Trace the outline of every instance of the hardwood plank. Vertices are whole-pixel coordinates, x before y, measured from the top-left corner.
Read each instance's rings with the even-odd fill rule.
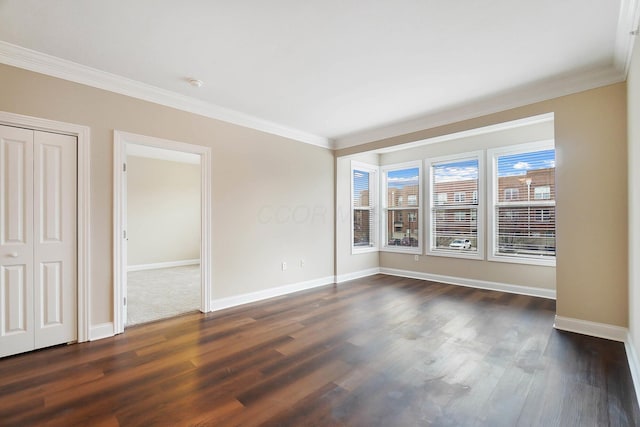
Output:
[[[335,286],[328,286],[205,315],[194,313],[127,329],[123,335],[95,342],[66,346],[0,359],[0,425],[5,426],[165,426],[258,426],[401,426],[410,425],[483,426],[518,425],[599,425],[640,426],[640,414],[623,344],[554,330],[555,301],[391,276],[378,275]]]

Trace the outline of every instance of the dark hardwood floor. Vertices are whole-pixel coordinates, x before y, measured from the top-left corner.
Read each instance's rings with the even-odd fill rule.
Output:
[[[623,344],[554,330],[555,301],[379,275],[336,286],[330,286],[207,315],[193,314],[127,329],[125,334],[99,341],[61,347],[0,359],[0,426],[50,425],[55,426],[233,426],[237,425],[296,426],[640,426],[640,415]]]

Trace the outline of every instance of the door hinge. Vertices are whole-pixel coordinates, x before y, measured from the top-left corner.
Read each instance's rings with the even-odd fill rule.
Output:
[[[126,163],[123,163],[123,172],[126,172],[127,171],[127,167]]]
[[[126,306],[127,304],[127,299],[125,296],[123,299],[123,305]]]
[[[123,230],[123,238],[126,239],[127,239],[127,231],[125,230]]]

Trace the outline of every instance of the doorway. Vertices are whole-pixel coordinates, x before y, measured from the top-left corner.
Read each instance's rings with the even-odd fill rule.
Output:
[[[127,148],[126,174],[127,192],[126,212],[127,218],[127,270],[125,327],[136,325],[199,310],[201,297],[199,272],[200,256],[200,156],[192,153],[187,153],[128,143]]]
[[[210,148],[116,131],[114,135],[114,201],[115,215],[114,238],[114,276],[116,280],[114,288],[114,328],[116,333],[122,333],[127,326],[172,316],[195,309],[205,312],[210,311],[210,279],[209,275],[210,225]]]

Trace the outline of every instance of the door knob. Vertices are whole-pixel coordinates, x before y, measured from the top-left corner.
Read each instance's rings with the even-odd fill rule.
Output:
[[[10,253],[6,256],[14,258],[18,257],[18,253],[16,252],[12,252]]]

